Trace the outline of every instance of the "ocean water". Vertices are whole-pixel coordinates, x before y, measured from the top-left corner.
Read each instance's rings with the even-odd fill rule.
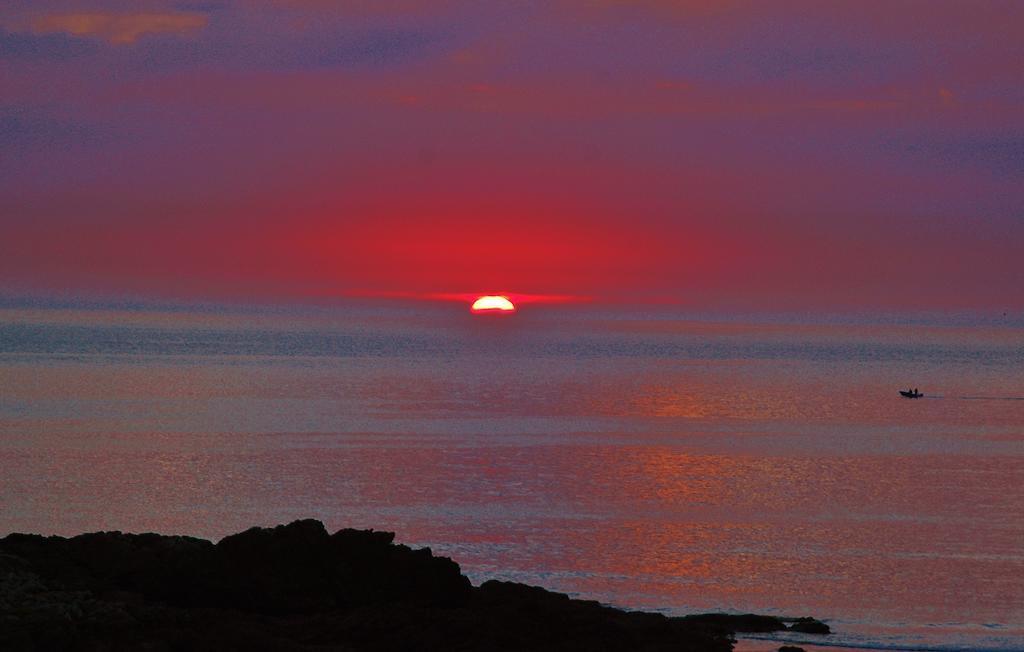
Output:
[[[624,607],[679,613],[717,610],[819,616],[835,629],[828,644],[867,648],[1024,650],[1024,324],[963,320],[820,321],[702,318],[663,312],[600,311],[589,307],[536,307],[510,317],[471,316],[461,304],[395,304],[326,309],[164,309],[3,307],[0,311],[0,530],[68,534],[105,529],[185,533],[214,539],[247,527],[315,516],[332,529],[348,526],[394,530],[399,541],[454,557],[474,581],[497,578],[526,582]],[[896,392],[917,385],[927,397],[908,401]],[[747,649],[771,649],[775,642],[746,641]]]

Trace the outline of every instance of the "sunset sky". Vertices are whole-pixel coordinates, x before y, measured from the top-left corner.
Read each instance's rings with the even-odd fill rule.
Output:
[[[484,2],[390,0],[206,2],[6,0],[0,9],[0,293],[15,296],[131,296],[157,299],[269,301],[496,292],[587,297],[597,301],[752,309],[1024,309],[1024,2],[636,0]]]

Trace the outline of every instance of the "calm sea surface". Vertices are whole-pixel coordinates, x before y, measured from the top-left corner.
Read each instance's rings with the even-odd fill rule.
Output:
[[[840,645],[920,649],[1024,649],[1024,329],[1020,325],[893,323],[886,325],[755,323],[539,307],[511,317],[472,317],[462,305],[287,311],[0,308],[0,534],[15,531],[67,534],[106,529],[184,533],[213,538],[250,527],[315,516],[332,529],[348,526],[395,530],[400,541],[454,557],[473,580],[502,577],[621,605],[677,613],[723,609],[827,618]],[[912,385],[927,393],[922,400],[900,399],[896,389]]]

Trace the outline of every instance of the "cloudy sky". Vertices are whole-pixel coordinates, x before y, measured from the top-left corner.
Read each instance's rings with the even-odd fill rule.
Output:
[[[209,2],[7,0],[0,9],[0,294],[266,300],[496,291],[742,309],[1024,309],[1024,1],[565,0],[492,2],[385,0],[284,0]]]

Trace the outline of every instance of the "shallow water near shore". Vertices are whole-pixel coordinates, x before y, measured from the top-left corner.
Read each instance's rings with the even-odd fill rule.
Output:
[[[800,324],[793,320],[704,319],[669,313],[602,312],[588,307],[528,309],[511,318],[472,317],[462,306],[389,305],[336,309],[278,310],[183,310],[9,307],[0,309],[0,530],[69,534],[106,529],[190,534],[214,539],[247,527],[315,516],[332,529],[350,526],[394,530],[400,541],[452,556],[472,579],[508,578],[621,606],[674,612],[725,611],[814,616],[831,622],[833,644],[884,649],[1024,650],[1024,328],[1019,324],[948,319]],[[926,398],[901,399],[896,389],[918,385]]]

